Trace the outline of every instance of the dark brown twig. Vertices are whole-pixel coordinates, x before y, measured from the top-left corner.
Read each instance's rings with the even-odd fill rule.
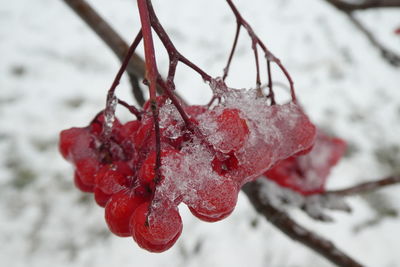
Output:
[[[262,185],[256,181],[245,185],[242,189],[245,193],[256,210],[270,222],[292,239],[310,248],[338,266],[355,267],[361,267],[362,265],[339,249],[330,241],[314,233],[300,225],[292,219],[284,212],[279,210],[270,204],[263,196]]]
[[[366,193],[392,185],[400,183],[400,176],[390,176],[390,177],[375,181],[362,183],[351,187],[339,190],[326,191],[326,192],[321,195],[349,196]]]
[[[389,8],[400,7],[400,0],[366,0],[362,2],[356,3],[352,3],[340,0],[326,0],[326,1],[340,9],[344,11],[350,12],[358,10],[364,10],[374,8]]]
[[[366,28],[361,22],[361,21],[354,16],[354,11],[361,10],[376,8],[400,8],[400,0],[368,0],[358,3],[350,3],[338,0],[325,0],[339,10],[346,14],[350,20],[360,32],[364,34],[368,40],[373,46],[379,50],[382,56],[387,62],[396,67],[400,67],[400,55],[388,48],[384,45],[373,35],[371,31]]]
[[[377,48],[380,52],[382,56],[387,62],[396,67],[400,67],[400,55],[399,55],[393,51],[383,45],[359,20],[355,17],[353,13],[347,13],[348,16],[350,20],[367,38],[371,44]]]

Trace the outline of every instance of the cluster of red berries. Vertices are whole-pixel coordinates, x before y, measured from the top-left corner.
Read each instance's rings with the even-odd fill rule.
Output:
[[[153,252],[163,252],[175,243],[182,231],[182,222],[178,209],[180,203],[185,203],[196,217],[211,222],[220,220],[228,216],[234,209],[241,186],[246,182],[256,179],[278,162],[309,149],[313,144],[316,133],[315,127],[297,104],[291,102],[284,105],[269,105],[266,100],[246,91],[235,91],[224,96],[224,101],[210,108],[205,106],[184,106],[184,111],[187,115],[188,121],[183,120],[176,107],[163,96],[157,99],[159,109],[160,143],[160,164],[157,163],[156,138],[154,118],[148,102],[144,107],[140,120],[130,121],[124,124],[115,119],[111,127],[106,123],[104,113],[99,113],[88,126],[83,128],[72,128],[61,132],[59,145],[62,156],[75,165],[75,185],[84,192],[93,192],[97,203],[105,209],[105,218],[111,232],[119,236],[132,236],[139,246]]]

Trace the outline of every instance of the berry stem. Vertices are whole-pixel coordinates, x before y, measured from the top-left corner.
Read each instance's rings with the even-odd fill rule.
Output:
[[[261,40],[255,33],[251,26],[248,23],[242,16],[236,7],[231,0],[226,0],[228,4],[235,16],[237,21],[237,24],[244,27],[247,31],[252,41],[252,48],[254,52],[256,60],[256,65],[258,61],[258,57],[256,49],[257,45],[263,50],[267,63],[269,82],[269,86],[271,92],[272,90],[272,78],[271,74],[269,61],[276,63],[284,74],[288,81],[290,86],[291,95],[292,101],[296,102],[296,98],[293,81],[290,75],[279,59],[273,55]],[[258,84],[259,80],[259,69],[257,66],[257,78],[256,82],[257,84],[257,88],[259,88]],[[275,94],[270,94],[271,100],[274,95]],[[275,99],[271,101],[275,103]]]
[[[142,115],[141,111],[138,110],[135,106],[131,105],[130,105],[126,102],[120,99],[118,99],[118,104],[119,104],[124,107],[128,109],[129,111],[130,112],[136,116],[138,120],[141,120]]]
[[[160,75],[157,68],[154,45],[153,41],[150,17],[149,10],[150,0],[137,0],[142,29],[143,35],[145,57],[146,69],[146,78],[149,83],[150,105],[153,117],[154,128],[155,132],[156,146],[156,162],[154,170],[155,172],[155,181],[159,181],[161,177],[160,171],[161,163],[161,142],[159,122],[159,110],[156,97],[156,92],[157,80]]]
[[[154,11],[151,1],[148,1],[148,10],[150,15],[151,25],[166,49],[169,56],[170,62],[170,68],[167,80],[169,81],[173,81],[175,74],[175,70],[177,62],[181,62],[189,67],[195,71],[201,76],[204,81],[211,82],[213,78],[200,68],[185,57],[178,51],[171,40],[161,24],[158,19]]]
[[[154,101],[156,100],[156,83],[158,75],[159,75],[155,58],[155,53],[153,40],[152,35],[150,17],[149,18],[148,1],[146,0],[137,0],[142,29],[143,37],[145,58],[146,70],[146,78],[149,83],[149,87],[150,99]]]
[[[134,40],[129,48],[127,53],[119,70],[116,75],[110,88],[108,91],[106,103],[105,113],[108,114],[113,115],[114,111],[115,111],[111,104],[112,104],[113,100],[115,97],[115,91],[120,82],[121,78],[129,63],[131,58],[135,51],[142,38],[142,31],[139,31]]]
[[[237,23],[236,30],[234,40],[230,54],[225,68],[223,70],[223,80],[224,82],[227,77],[229,72],[230,65],[237,46],[238,38],[240,33],[241,25],[238,21]]]
[[[268,58],[267,60],[267,67],[268,79],[268,83],[267,87],[269,88],[269,92],[268,96],[271,100],[271,105],[275,105],[276,104],[275,99],[273,88],[273,84],[271,70],[271,62]]]

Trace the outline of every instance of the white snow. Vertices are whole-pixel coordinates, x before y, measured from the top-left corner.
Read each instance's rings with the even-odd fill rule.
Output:
[[[186,266],[269,266],[274,267],[307,266],[323,267],[332,265],[302,245],[293,242],[256,214],[244,195],[239,195],[238,205],[231,216],[220,222],[209,224],[195,219],[184,205],[179,206],[184,225],[182,235],[175,246],[163,254],[151,254],[141,249],[129,238],[125,239],[109,235],[102,209],[96,206],[91,195],[84,195],[73,187],[72,167],[60,157],[56,146],[59,130],[74,126],[83,127],[104,107],[107,90],[119,67],[118,61],[112,53],[62,1],[46,0],[8,1],[0,6],[0,154],[0,264],[9,267],[86,266]],[[282,60],[294,79],[299,100],[315,123],[349,141],[352,151],[333,171],[328,181],[329,188],[339,188],[391,174],[393,166],[377,160],[376,149],[399,145],[400,121],[400,71],[388,65],[360,32],[341,14],[322,0],[249,1],[236,0],[239,9],[273,53]],[[197,1],[169,0],[154,2],[154,6],[177,48],[190,59],[215,77],[221,75],[234,37],[235,20],[224,1],[206,0]],[[400,265],[399,216],[382,216],[364,196],[348,199],[354,213],[327,212],[336,222],[327,224],[314,221],[297,209],[290,209],[290,214],[306,227],[329,238],[342,249],[366,265],[387,267]],[[89,0],[129,42],[138,31],[138,14],[134,0]],[[399,24],[399,10],[375,10],[356,14],[384,44],[400,53],[400,38],[391,33]],[[254,88],[254,60],[246,32],[242,31],[227,83],[228,88]],[[211,90],[198,75],[181,65],[177,70],[177,90],[192,103],[205,104],[210,100]],[[394,186],[379,193],[398,213],[400,208],[400,186]],[[117,96],[132,103],[128,82],[125,78],[117,89]],[[167,69],[168,58],[164,55],[156,60],[164,75]],[[274,66],[273,75],[276,82],[286,82],[284,78]],[[116,114],[124,120],[133,119],[120,107]],[[359,227],[377,217],[382,219],[369,227]],[[288,94],[276,84],[278,95]],[[158,41],[156,51],[163,51]]]

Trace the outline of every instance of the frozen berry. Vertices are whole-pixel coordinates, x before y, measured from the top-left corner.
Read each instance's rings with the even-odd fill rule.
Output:
[[[89,193],[93,192],[94,188],[94,186],[92,185],[87,185],[84,183],[82,181],[80,177],[75,170],[74,177],[74,183],[77,188],[83,192],[85,192]]]
[[[205,221],[212,222],[218,221],[226,217],[233,211],[237,201],[238,193],[238,188],[237,184],[233,181],[229,179],[225,179],[221,181],[208,181],[205,187],[200,189],[197,191],[198,199],[193,203],[188,204],[191,212],[197,217]]]
[[[169,245],[164,248],[167,249],[173,245],[182,230],[182,221],[176,206],[160,205],[162,206],[150,206],[150,202],[145,202],[138,207],[131,218],[131,229],[133,238],[137,241],[138,245],[151,251],[153,246],[156,252],[160,252],[160,246]]]
[[[112,196],[108,202],[105,208],[105,218],[109,228],[111,232],[119,236],[125,237],[131,235],[130,226],[129,228],[130,219],[133,213],[138,206],[145,201],[142,197],[135,195],[133,191],[129,190],[122,190]]]
[[[105,207],[107,203],[111,197],[112,195],[104,193],[102,190],[96,187],[94,189],[94,198],[97,204],[101,207]]]
[[[76,171],[79,175],[83,183],[87,185],[94,185],[95,183],[95,176],[101,166],[101,165],[96,159],[92,158],[85,158],[78,160],[76,163]]]
[[[91,138],[90,134],[86,128],[71,128],[66,130],[61,131],[60,135],[59,148],[60,152],[64,158],[70,161],[74,161],[80,158],[86,157],[93,154],[90,148]]]
[[[237,109],[226,109],[216,118],[217,126],[217,134],[221,134],[221,138],[220,142],[216,145],[218,149],[224,152],[229,152],[238,150],[242,147],[249,134],[249,129],[246,120],[240,117],[240,111]]]
[[[114,163],[105,165],[97,172],[95,180],[97,187],[107,194],[112,194],[117,192],[124,188],[129,186],[133,178],[133,171],[126,162],[119,161]]]

